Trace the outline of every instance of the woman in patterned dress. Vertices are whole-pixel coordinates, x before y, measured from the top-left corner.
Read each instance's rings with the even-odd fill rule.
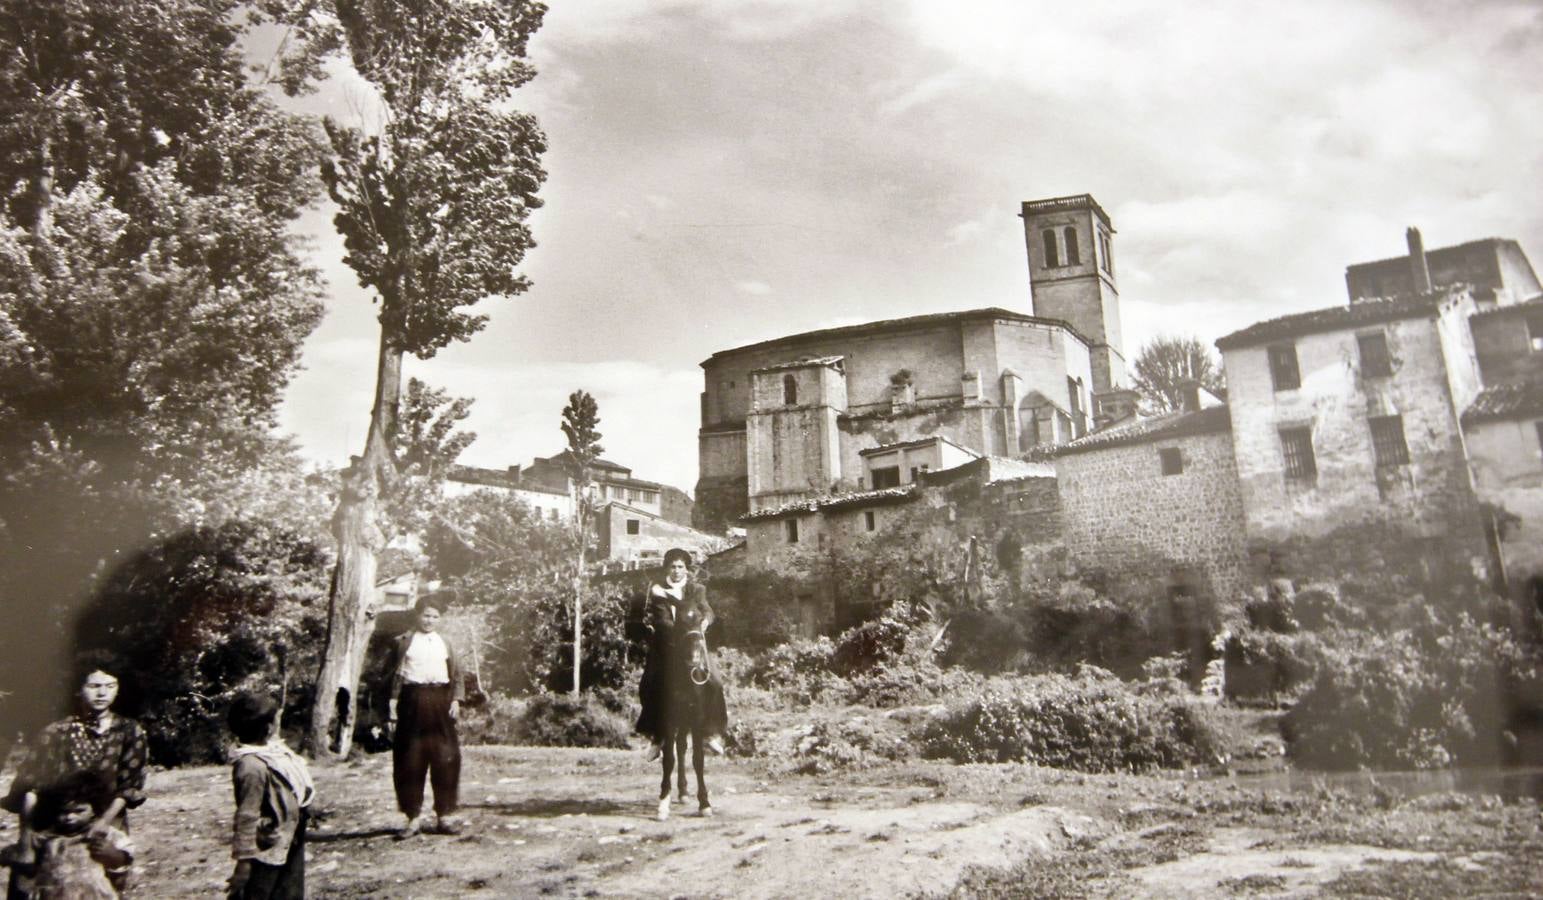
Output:
[[[126,811],[143,803],[147,754],[146,734],[138,722],[109,711],[118,694],[118,679],[100,668],[92,668],[78,681],[77,714],[43,727],[29,748],[0,807],[18,815],[23,835],[31,830],[33,811],[40,792],[61,784],[85,771],[99,776],[82,782],[97,785],[84,800],[92,806],[93,817],[86,834],[100,841],[114,828],[128,834]],[[7,900],[25,900],[27,896],[13,871]],[[120,887],[122,874],[113,880]]]

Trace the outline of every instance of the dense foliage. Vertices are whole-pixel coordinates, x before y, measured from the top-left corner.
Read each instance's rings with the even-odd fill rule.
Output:
[[[266,474],[291,479],[287,448],[269,437],[275,411],[304,339],[320,319],[320,278],[303,261],[289,226],[318,193],[319,134],[303,120],[282,112],[246,79],[237,5],[226,0],[131,0],[115,3],[3,1],[0,5],[0,311],[0,594],[23,626],[0,635],[0,680],[12,693],[0,710],[6,726],[36,725],[45,709],[15,705],[51,695],[45,684],[65,661],[64,631],[102,573],[180,529],[216,524],[227,517],[265,515]]]
[[[286,715],[293,722],[309,705],[309,679],[315,669],[322,625],[328,561],[317,543],[296,533],[259,522],[231,521],[216,527],[196,527],[143,550],[112,573],[81,619],[75,634],[77,646],[96,653],[121,679],[125,689],[120,708],[141,716],[149,735],[152,760],[161,765],[223,761],[228,738],[223,727],[225,705],[239,690],[257,690],[287,696]]]
[[[930,722],[921,737],[924,755],[961,762],[1024,762],[1096,772],[1140,770],[1214,764],[1223,747],[1203,705],[1185,695],[1148,696],[1104,672],[1074,678],[1060,675],[1039,676],[991,686],[951,704],[946,713]]]

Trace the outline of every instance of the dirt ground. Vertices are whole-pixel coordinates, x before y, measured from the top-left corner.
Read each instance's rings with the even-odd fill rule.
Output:
[[[1089,776],[1030,767],[892,763],[841,775],[801,776],[761,760],[709,760],[714,817],[699,817],[694,799],[673,806],[668,822],[654,821],[659,769],[638,751],[468,747],[461,787],[465,834],[396,840],[389,754],[316,767],[321,818],[312,833],[308,863],[310,895],[317,898],[588,897],[895,897],[920,895],[1229,897],[1248,894],[1277,897],[1317,895],[1347,873],[1390,864],[1480,868],[1503,856],[1513,885],[1543,871],[1536,803],[1419,809],[1431,849],[1400,848],[1401,819],[1367,823],[1364,808],[1344,809],[1347,828],[1309,833],[1322,817],[1293,802],[1257,797],[1236,785],[1184,776]],[[207,897],[218,893],[229,871],[228,836],[231,801],[227,768],[201,767],[152,774],[147,804],[132,816],[133,837],[141,849],[134,896],[146,898]],[[1070,892],[1025,877],[1065,873]],[[0,841],[14,837],[8,821]]]

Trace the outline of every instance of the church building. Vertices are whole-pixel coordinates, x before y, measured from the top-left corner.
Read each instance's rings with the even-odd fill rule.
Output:
[[[1098,421],[1120,417],[1135,399],[1126,382],[1111,220],[1089,194],[1025,202],[1022,209],[1030,277],[1029,311],[992,307],[903,318],[797,334],[715,353],[704,363],[695,526],[718,533],[742,516],[832,496],[905,486],[929,468],[932,457],[1018,456],[1035,446],[1063,444],[1090,432]]]

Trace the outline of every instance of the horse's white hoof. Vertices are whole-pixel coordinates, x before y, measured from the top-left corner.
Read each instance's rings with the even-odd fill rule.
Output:
[[[708,818],[713,817],[714,813],[713,808],[709,806],[700,807],[699,813],[701,817]]]
[[[661,822],[669,820],[670,800],[666,798],[659,801],[656,816],[657,820]]]

